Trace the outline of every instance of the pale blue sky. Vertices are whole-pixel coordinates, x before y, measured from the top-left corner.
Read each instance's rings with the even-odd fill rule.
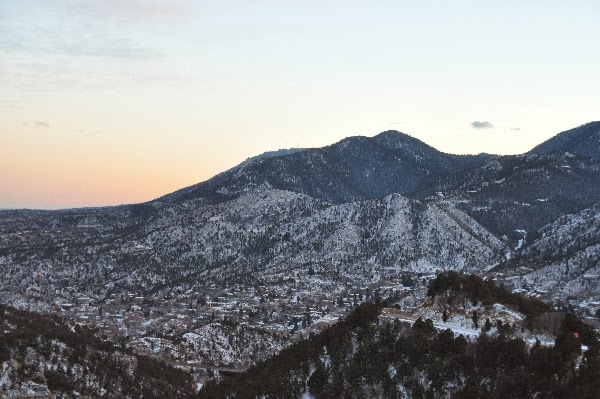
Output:
[[[374,135],[389,128],[406,132],[444,151],[459,153],[521,153],[556,133],[599,118],[600,103],[600,1],[375,1],[166,1],[160,0],[36,1],[0,0],[0,207],[62,207],[142,202],[207,178],[261,152],[282,148],[322,146],[352,135]],[[473,128],[473,121],[490,122],[493,128]]]

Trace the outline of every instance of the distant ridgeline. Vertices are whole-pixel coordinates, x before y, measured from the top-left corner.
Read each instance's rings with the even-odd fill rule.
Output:
[[[448,329],[436,329],[432,320],[417,319],[412,325],[398,320],[387,322],[380,317],[382,310],[391,305],[385,302],[363,304],[344,320],[318,335],[289,347],[274,357],[251,368],[245,373],[225,381],[208,383],[200,393],[202,398],[382,398],[574,398],[597,398],[600,391],[600,344],[593,329],[573,315],[558,314],[541,302],[519,296],[474,276],[462,276],[456,273],[443,273],[433,280],[428,289],[430,307],[442,300],[448,312],[458,311],[467,303],[478,308],[482,315],[494,306],[500,306],[526,316],[523,330],[509,324],[483,327],[480,336],[467,338]],[[522,333],[548,333],[542,322],[550,319],[558,322],[553,345],[543,344],[538,340],[528,343]]]

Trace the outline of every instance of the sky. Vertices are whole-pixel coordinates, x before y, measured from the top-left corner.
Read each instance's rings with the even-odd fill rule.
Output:
[[[50,209],[144,202],[207,179],[261,152],[294,147],[321,147],[355,135],[372,136],[387,130],[400,130],[445,152],[519,154],[560,132],[600,118],[600,42],[598,1],[429,1],[379,1],[157,0],[0,0],[0,208],[31,208]]]

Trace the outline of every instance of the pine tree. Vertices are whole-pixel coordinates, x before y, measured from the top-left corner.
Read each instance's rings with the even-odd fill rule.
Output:
[[[484,326],[484,330],[485,332],[489,332],[490,331],[492,326],[489,318],[486,318],[485,324]]]

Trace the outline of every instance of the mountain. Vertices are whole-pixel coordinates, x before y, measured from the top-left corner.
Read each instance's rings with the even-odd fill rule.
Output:
[[[441,178],[478,165],[491,157],[485,154],[460,156],[443,153],[408,135],[394,131],[386,131],[372,138],[359,136],[348,138],[326,147],[252,159],[209,180],[159,198],[157,202],[175,202],[195,199],[205,203],[218,203],[236,198],[244,194],[267,189],[280,189],[308,195],[314,198],[334,203],[341,203],[381,197],[394,193],[408,195],[426,184]]]
[[[201,398],[361,398],[530,398],[534,397],[563,398],[596,398],[599,387],[600,344],[593,329],[574,316],[551,311],[550,307],[538,301],[521,297],[476,277],[448,273],[439,275],[429,286],[429,296],[416,311],[430,315],[427,319],[397,305],[383,302],[363,304],[344,320],[318,335],[294,345],[268,360],[231,379],[210,383],[199,392]]]
[[[452,203],[499,236],[505,235],[515,241],[521,237],[522,233],[515,230],[534,231],[564,215],[578,212],[600,201],[600,160],[563,152],[556,152],[546,155],[528,155],[504,156],[489,160],[482,165],[440,180],[416,193],[414,197]]]
[[[504,263],[498,268],[498,272],[507,273],[511,276],[510,283],[514,288],[521,288],[525,286],[534,286],[560,297],[577,296],[584,298],[600,295],[600,226],[600,203],[575,214],[565,215],[537,230],[529,233],[525,236],[523,244],[510,260]]]
[[[393,130],[371,137],[352,137],[324,148],[283,150],[258,156],[210,180],[144,204],[50,212],[18,210],[0,212],[0,266],[5,273],[0,298],[16,305],[33,296],[39,301],[69,301],[77,292],[101,300],[127,290],[137,290],[159,296],[174,289],[187,289],[214,284],[253,284],[270,279],[301,276],[311,268],[323,272],[323,278],[341,287],[340,281],[362,285],[408,272],[425,273],[446,269],[474,272],[501,263],[508,252],[518,252],[519,241],[562,216],[578,212],[600,202],[600,161],[568,152],[496,157],[487,155],[467,156],[444,154],[414,138]]]
[[[292,154],[306,150],[303,148],[291,148],[289,149],[283,149],[272,151],[265,152],[259,155],[251,157],[246,160],[233,168],[231,169],[237,169],[245,167],[250,164],[260,159],[270,158],[275,157],[279,157]]]
[[[600,160],[600,121],[596,121],[585,124],[573,129],[560,133],[532,149],[528,154],[549,154],[555,152],[567,152],[584,156]]]
[[[468,272],[482,269],[499,261],[507,250],[502,242],[461,211],[446,204],[423,203],[394,194],[381,198],[335,205],[300,194],[279,190],[270,190],[259,193],[248,194],[227,202],[202,206],[192,199],[167,206],[156,204],[151,217],[140,224],[133,209],[120,208],[116,215],[105,215],[106,210],[94,213],[45,212],[36,229],[29,212],[3,214],[6,227],[19,224],[19,216],[25,229],[6,228],[0,243],[0,262],[6,274],[2,285],[43,297],[68,298],[74,290],[99,299],[134,289],[154,293],[166,287],[193,288],[211,283],[254,284],[272,276],[303,276],[311,264],[323,270],[323,281],[340,278],[362,284],[403,272],[430,272],[446,268]]]

